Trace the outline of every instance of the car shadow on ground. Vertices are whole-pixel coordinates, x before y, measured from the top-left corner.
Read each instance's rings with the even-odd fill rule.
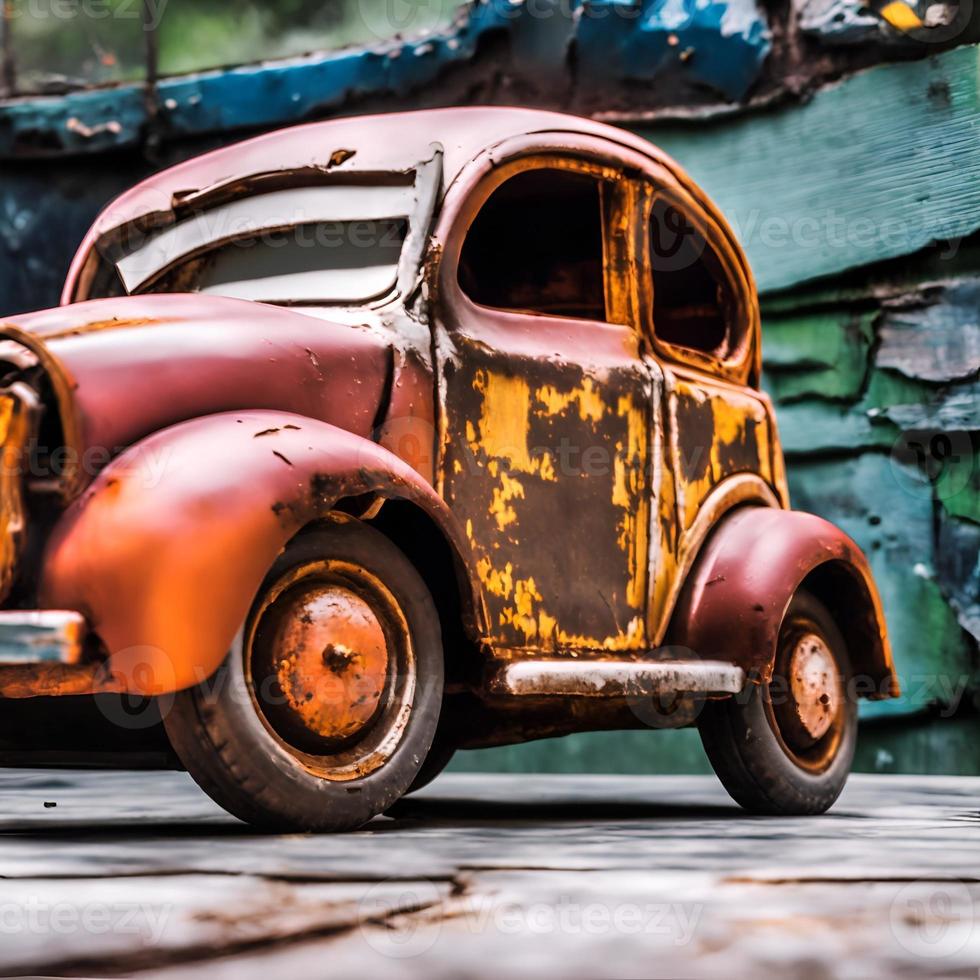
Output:
[[[716,805],[614,800],[602,801],[565,800],[539,801],[497,801],[467,797],[437,798],[419,798],[401,799],[366,827],[373,834],[397,833],[429,825],[471,827],[493,824],[532,824],[605,823],[714,820],[746,815],[734,805]],[[257,830],[228,815],[205,819],[183,818],[145,820],[130,814],[107,814],[102,818],[94,816],[91,821],[68,819],[62,821],[8,818],[0,828],[0,838],[32,839],[41,842],[96,841],[102,839],[115,841],[154,838],[233,838],[283,836],[277,832]]]
[[[460,796],[432,798],[422,797],[407,797],[400,800],[386,811],[386,815],[397,820],[453,822],[478,824],[485,822],[544,822],[553,823],[590,821],[596,823],[630,820],[694,820],[715,819],[742,812],[735,804],[676,803],[638,800],[607,800],[555,799],[548,801],[493,800]]]

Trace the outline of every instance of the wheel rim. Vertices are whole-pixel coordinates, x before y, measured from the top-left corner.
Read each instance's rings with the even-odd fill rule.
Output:
[[[840,665],[831,646],[816,624],[804,619],[795,619],[783,626],[772,680],[768,686],[766,701],[767,719],[784,751],[800,768],[816,773],[825,771],[837,755],[848,720],[847,702]]]
[[[415,692],[416,666],[408,623],[396,599],[380,579],[359,565],[341,561],[325,560],[298,566],[266,589],[251,616],[242,647],[248,690],[261,721],[275,740],[312,774],[332,780],[350,780],[365,776],[382,766],[395,752],[405,733]]]

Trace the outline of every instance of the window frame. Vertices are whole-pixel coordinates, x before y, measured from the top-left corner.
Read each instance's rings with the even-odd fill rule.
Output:
[[[640,217],[637,241],[643,312],[643,330],[653,349],[664,361],[699,370],[741,384],[751,383],[754,344],[758,318],[754,289],[734,244],[722,227],[693,196],[677,183],[646,178],[638,189],[641,200],[638,210]],[[712,250],[723,273],[732,296],[734,310],[728,330],[731,339],[723,356],[671,343],[658,336],[654,316],[654,299],[655,287],[651,253],[651,223],[653,208],[658,201],[665,202],[679,211]]]
[[[512,318],[523,320],[530,317],[544,324],[584,323],[631,330],[639,336],[638,303],[635,270],[635,248],[630,240],[635,198],[631,181],[625,174],[625,168],[615,162],[585,153],[542,147],[498,162],[494,161],[469,189],[457,209],[452,209],[452,249],[440,257],[439,290],[449,301],[448,306],[464,309],[472,316],[504,322]],[[513,177],[532,170],[562,170],[587,176],[608,187],[608,192],[599,194],[605,315],[603,320],[562,316],[547,313],[486,306],[470,298],[459,282],[459,262],[463,247],[474,221],[497,189]],[[449,317],[450,323],[459,317]]]

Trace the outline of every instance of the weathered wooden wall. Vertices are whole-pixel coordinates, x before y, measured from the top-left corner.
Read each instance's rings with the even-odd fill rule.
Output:
[[[525,102],[598,114],[632,128],[675,154],[722,207],[748,250],[763,296],[765,383],[778,407],[795,506],[821,513],[845,528],[867,550],[880,585],[906,694],[900,701],[868,706],[858,759],[862,768],[980,773],[980,689],[977,647],[980,624],[980,75],[975,25],[952,6],[929,29],[846,2],[795,5],[685,4],[671,21],[660,4],[640,3],[633,18],[599,18],[603,4],[541,6],[480,3],[460,25],[428,39],[162,83],[150,103],[137,87],[0,103],[0,308],[4,313],[53,304],[73,247],[102,203],[148,172],[249,131],[331,113],[459,102]],[[605,734],[469,755],[457,767],[631,771],[705,769],[694,732]]]

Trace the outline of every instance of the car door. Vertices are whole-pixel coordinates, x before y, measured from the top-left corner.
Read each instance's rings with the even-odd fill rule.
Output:
[[[643,361],[636,323],[634,192],[618,167],[553,154],[529,157],[493,168],[462,204],[442,257],[436,348],[439,374],[441,491],[467,533],[486,598],[491,643],[496,647],[550,654],[590,651],[639,651],[647,648],[647,606],[652,439],[660,398],[658,378]]]
[[[665,398],[664,478],[658,497],[658,515],[651,540],[652,564],[659,570],[651,588],[650,633],[654,642],[664,634],[674,601],[700,546],[724,510],[746,501],[775,504],[783,489],[771,409],[764,395],[757,391],[759,309],[735,248],[714,218],[674,181],[660,174],[643,185],[640,277],[641,304],[650,342],[649,360],[656,360],[662,372]]]

